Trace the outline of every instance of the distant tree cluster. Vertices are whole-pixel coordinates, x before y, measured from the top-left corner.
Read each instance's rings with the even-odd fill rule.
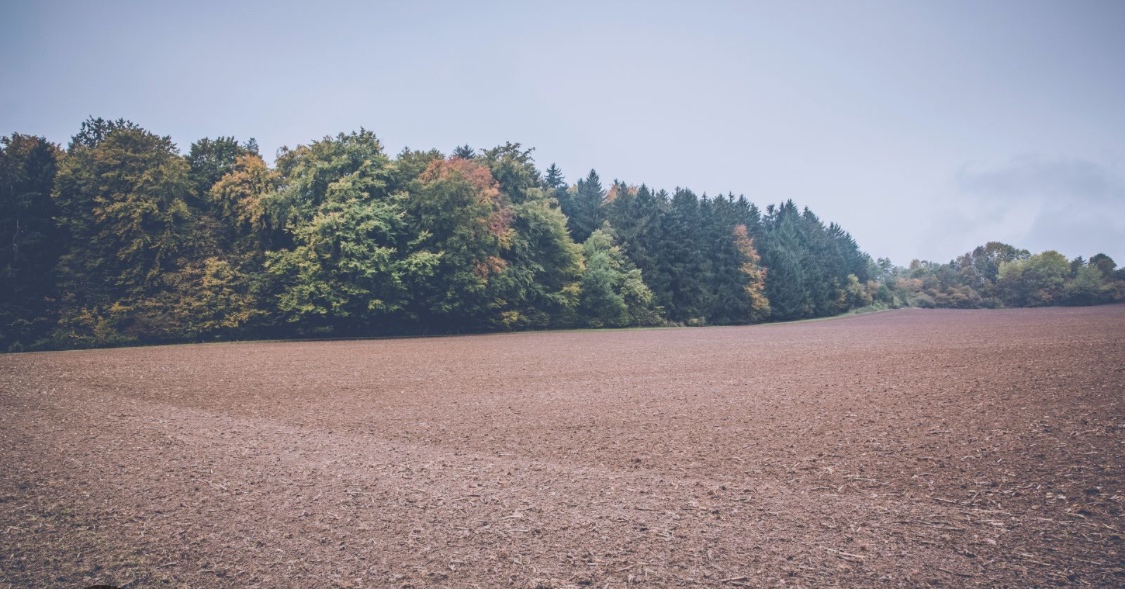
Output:
[[[89,119],[64,150],[40,137],[14,134],[0,141],[0,351],[261,337],[355,336],[567,327],[733,324],[827,316],[870,305],[975,306],[1097,303],[1122,299],[1121,273],[1106,256],[1068,262],[1052,252],[1031,256],[993,244],[945,267],[919,262],[904,270],[873,262],[843,229],[787,202],[761,210],[741,196],[699,197],[685,188],[669,193],[615,181],[606,188],[594,170],[571,186],[554,164],[541,174],[528,151],[513,143],[480,151],[461,145],[449,157],[437,151],[405,150],[391,158],[369,130],[342,134],[281,151],[272,167],[263,160],[256,144],[225,137],[197,141],[182,155],[172,141],[124,120]]]
[[[1070,260],[1054,250],[1032,255],[1029,251],[998,242],[990,242],[945,264],[914,260],[908,268],[896,268],[886,272],[886,283],[893,304],[903,306],[958,308],[1030,307],[1056,305],[1094,305],[1125,301],[1125,269],[1118,269],[1112,257],[1099,253],[1087,260],[1080,257]],[[886,269],[890,267],[888,262],[880,259]]]

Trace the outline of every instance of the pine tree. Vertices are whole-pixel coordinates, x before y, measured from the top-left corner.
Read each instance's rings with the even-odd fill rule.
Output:
[[[604,215],[602,209],[606,196],[606,192],[601,185],[599,175],[592,169],[586,178],[578,181],[575,192],[568,203],[564,203],[563,211],[568,217],[568,224],[572,237],[576,243],[583,243],[593,232],[599,228],[604,220]]]

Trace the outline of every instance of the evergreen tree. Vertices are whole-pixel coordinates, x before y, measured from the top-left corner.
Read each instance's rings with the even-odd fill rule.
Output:
[[[475,149],[466,144],[455,147],[450,157],[465,159],[472,159],[477,156]]]
[[[598,229],[604,220],[602,208],[606,195],[596,171],[591,170],[587,177],[578,181],[573,195],[561,202],[564,214],[568,216],[568,224],[573,240],[577,243],[583,243],[592,232]]]
[[[770,228],[763,250],[762,264],[767,269],[765,287],[765,292],[771,308],[771,317],[783,320],[797,319],[811,316],[813,312],[811,297],[806,288],[807,281],[803,264],[803,250],[793,213],[789,208],[775,213],[771,204],[769,209],[768,224]]]
[[[58,214],[51,195],[61,153],[58,147],[43,138],[16,133],[0,139],[0,351],[32,344],[44,337],[53,325],[57,310],[54,303],[55,296],[54,270],[64,243],[54,218]]]
[[[703,236],[703,221],[699,198],[687,189],[677,189],[672,197],[668,212],[662,218],[662,242],[659,255],[659,273],[667,277],[667,299],[661,301],[670,320],[691,324],[701,324],[705,322],[709,307],[708,286],[710,282],[709,270],[700,241]]]
[[[553,162],[547,170],[543,180],[543,187],[552,193],[560,188],[565,189],[566,187],[565,179],[560,168],[555,164]]]
[[[749,235],[745,224],[739,222],[742,215],[733,197],[719,197],[708,201],[707,213],[704,217],[707,261],[710,275],[707,321],[712,324],[738,324],[763,320],[768,315],[769,306],[762,292],[764,288],[764,274],[760,267],[760,258]]]
[[[636,267],[641,270],[647,283],[661,305],[668,305],[670,298],[670,279],[660,264],[662,250],[666,244],[663,233],[664,216],[669,203],[665,193],[654,194],[647,186],[643,185],[636,189],[617,189],[617,196],[606,208],[607,219],[614,228],[619,245]]]

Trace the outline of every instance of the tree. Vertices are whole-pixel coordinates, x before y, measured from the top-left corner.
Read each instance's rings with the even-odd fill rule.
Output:
[[[769,222],[776,227],[769,231],[762,257],[762,264],[767,269],[765,288],[765,292],[770,303],[771,317],[784,320],[802,318],[812,316],[813,307],[810,295],[806,288],[806,274],[802,263],[803,253],[797,228],[792,215],[782,215],[779,221],[771,211]]]
[[[1065,283],[1065,293],[1064,302],[1068,305],[1093,305],[1106,303],[1111,301],[1113,297],[1113,286],[1109,284],[1101,270],[1094,265],[1081,265],[1075,270],[1073,278]]]
[[[438,254],[422,251],[401,253],[398,246],[405,241],[406,228],[398,203],[372,198],[361,182],[345,177],[332,186],[333,198],[322,205],[312,220],[293,227],[295,246],[292,250],[270,252],[265,267],[283,286],[278,298],[278,307],[289,322],[300,325],[302,329],[326,329],[334,333],[368,333],[389,328],[394,318],[411,300],[410,284],[432,277],[440,258]]]
[[[577,243],[583,243],[591,233],[599,228],[604,220],[602,209],[606,195],[596,171],[591,170],[587,177],[578,181],[573,195],[561,202],[564,214],[568,216],[568,224],[573,240]]]
[[[340,179],[351,176],[362,180],[365,192],[374,198],[382,198],[392,193],[397,172],[385,154],[381,143],[372,132],[362,128],[357,132],[329,137],[292,149],[282,148],[277,159],[277,169],[280,180],[276,190],[263,197],[262,203],[269,227],[295,227],[312,220],[329,195],[329,188]]]
[[[580,310],[588,325],[595,327],[619,327],[631,325],[654,325],[660,321],[660,311],[656,306],[651,292],[645,285],[640,271],[631,265],[621,249],[613,245],[613,233],[611,227],[607,224],[593,232],[583,245],[585,267],[582,276]]]
[[[175,271],[181,255],[187,251],[192,231],[192,217],[185,200],[191,192],[188,163],[182,158],[169,137],[158,136],[127,122],[113,123],[103,136],[101,123],[82,126],[84,131],[71,142],[72,147],[60,165],[54,192],[61,227],[69,234],[71,245],[60,261],[60,285],[63,307],[60,323],[60,335],[69,345],[90,345],[144,339],[165,328],[148,321],[153,315],[150,302],[158,298],[164,273]]]
[[[1104,253],[1098,253],[1089,259],[1089,266],[1097,268],[1100,273],[1107,279],[1111,277],[1116,269],[1117,265],[1113,259]]]
[[[566,186],[565,179],[560,168],[556,164],[552,163],[546,172],[543,182],[544,188],[552,192],[561,188],[565,189]]]
[[[999,242],[988,242],[961,257],[956,263],[962,282],[980,292],[985,297],[995,297],[995,285],[999,272],[999,268],[1002,263],[1025,259],[1030,256],[1030,252]]]
[[[758,280],[758,292],[763,285],[757,267],[760,260],[745,225],[738,222],[734,202],[721,196],[713,199],[705,199],[701,204],[703,226],[702,245],[709,270],[709,277],[706,316],[707,322],[713,324],[737,324],[746,323],[761,317],[760,309],[752,314],[750,294],[756,289],[748,289],[752,280]],[[759,305],[765,301],[762,295]]]
[[[250,161],[243,177],[227,177],[244,206],[246,222],[253,223],[260,209],[265,227],[284,227],[285,240],[266,254],[265,269],[272,280],[277,308],[285,321],[303,331],[339,333],[368,333],[386,331],[408,316],[408,307],[413,301],[412,286],[432,279],[441,255],[416,247],[421,238],[407,218],[407,194],[394,190],[412,174],[409,170],[424,161],[428,169],[433,163],[432,153],[404,151],[393,164],[385,155],[375,135],[363,129],[357,133],[337,135],[283,152],[279,160],[278,188],[257,199],[255,186],[268,181],[255,162]]]
[[[130,121],[119,119],[115,121],[91,117],[81,124],[80,129],[72,138],[67,148],[67,152],[71,153],[80,148],[94,149],[113,132],[117,130],[124,130],[141,131],[141,127]]]
[[[478,328],[489,323],[493,307],[488,288],[490,283],[505,270],[507,263],[503,256],[511,245],[514,234],[511,228],[512,211],[487,167],[478,159],[453,158],[433,162],[419,178],[405,204],[407,214],[417,238],[412,246],[438,257],[434,272],[427,280],[414,285],[416,315],[424,324],[458,328]]]
[[[510,247],[504,255],[508,267],[491,282],[492,299],[497,302],[499,313],[497,325],[506,329],[560,325],[573,325],[580,292],[579,282],[582,272],[582,249],[572,241],[566,227],[566,217],[546,199],[538,198],[514,206],[512,227],[514,232]]]
[[[42,338],[54,324],[55,304],[54,269],[64,244],[54,219],[57,211],[50,195],[62,154],[58,147],[43,138],[16,133],[0,139],[0,350],[29,345]]]
[[[759,322],[765,320],[770,314],[770,305],[765,293],[765,269],[761,267],[760,258],[753,244],[753,240],[744,224],[739,224],[734,227],[732,231],[734,246],[740,254],[741,262],[740,271],[745,277],[742,287],[746,295],[747,302],[742,320],[746,322]]]
[[[614,229],[618,244],[630,260],[643,274],[659,305],[667,307],[671,300],[671,277],[663,263],[665,248],[672,245],[664,236],[665,215],[669,206],[669,196],[663,191],[655,193],[646,186],[642,185],[634,190],[617,190],[617,196],[606,208],[607,220]]]
[[[698,197],[688,189],[677,189],[673,195],[667,212],[662,218],[661,229],[662,241],[659,254],[659,272],[667,277],[667,298],[660,301],[670,320],[691,324],[701,324],[705,322],[710,303],[708,289],[711,279],[708,266],[700,241],[703,237],[703,219]]]
[[[520,204],[534,197],[532,192],[538,190],[543,181],[531,157],[532,149],[523,150],[519,143],[509,143],[484,151],[483,158],[486,162],[493,178],[497,181],[499,190],[505,194],[508,201],[514,204]]]
[[[187,158],[190,167],[189,178],[193,188],[192,192],[193,204],[203,206],[212,187],[220,178],[233,170],[238,159],[250,155],[260,158],[256,142],[252,139],[242,145],[233,137],[220,137],[215,139],[205,138],[195,142],[191,145]]]
[[[997,286],[1004,304],[1010,306],[1044,306],[1063,302],[1066,281],[1070,274],[1070,264],[1064,256],[1055,251],[1051,250],[1020,260],[1001,262],[998,273]]]
[[[389,171],[390,180],[387,187],[387,193],[408,193],[418,178],[433,162],[444,160],[445,156],[436,149],[425,151],[404,148],[396,157]]]
[[[207,195],[209,202],[208,208],[214,211],[225,230],[221,240],[225,249],[243,252],[249,249],[264,251],[265,247],[285,229],[267,215],[263,199],[277,188],[279,180],[277,173],[269,168],[257,154],[247,154],[237,158],[229,171],[211,186]]]

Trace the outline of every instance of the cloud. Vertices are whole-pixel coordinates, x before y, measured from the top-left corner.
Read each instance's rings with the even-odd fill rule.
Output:
[[[993,167],[964,166],[955,173],[956,194],[949,201],[943,225],[954,219],[958,219],[955,225],[933,228],[965,240],[970,238],[976,241],[1000,240],[1034,251],[1053,249],[1068,255],[1088,256],[1102,250],[1114,257],[1125,254],[1121,249],[1125,243],[1125,177],[1115,169],[1098,162],[1077,158],[1051,158],[1035,155],[1022,155],[1005,165]]]
[[[1025,155],[1014,159],[1010,164],[1001,167],[980,169],[970,166],[963,167],[957,174],[957,185],[962,192],[991,199],[1006,200],[1022,200],[1039,197],[1061,198],[1073,201],[1089,202],[1116,201],[1125,200],[1125,179],[1113,170],[1099,163],[1083,159],[1069,158],[1050,158],[1034,155]]]

